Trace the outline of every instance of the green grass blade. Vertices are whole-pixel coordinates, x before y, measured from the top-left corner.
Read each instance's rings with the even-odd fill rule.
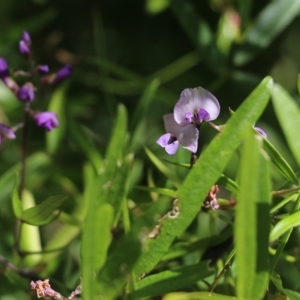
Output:
[[[190,286],[198,281],[210,276],[214,274],[213,269],[209,270],[207,261],[203,261],[198,264],[180,267],[175,269],[171,270],[164,271],[157,274],[148,276],[138,282],[135,287],[134,298],[146,297],[152,297],[165,294],[172,291],[181,289],[185,287]]]
[[[260,147],[262,138],[251,131],[248,134],[243,146],[240,168],[239,181],[240,187],[238,195],[238,203],[236,206],[235,235],[236,256],[237,270],[237,297],[243,299],[262,299],[267,287],[269,271],[268,239],[270,228],[270,223],[269,216],[271,192],[270,183],[270,174],[268,162]]]
[[[272,93],[272,100],[276,114],[289,146],[299,166],[300,166],[300,150],[299,152],[300,146],[299,132],[300,124],[300,110],[299,106],[295,101],[288,93],[284,88],[277,84],[275,84]]]
[[[46,134],[47,149],[49,153],[53,154],[62,143],[63,138],[64,139],[66,132],[66,103],[67,95],[66,97],[67,86],[69,86],[65,84],[57,89],[54,94],[53,94],[49,104],[48,111],[51,111],[56,112],[59,122],[59,126]]]
[[[191,293],[180,292],[176,293],[173,293],[165,295],[162,299],[163,300],[243,300],[241,299],[237,299],[236,297],[226,296],[224,295],[207,292],[193,292]]]

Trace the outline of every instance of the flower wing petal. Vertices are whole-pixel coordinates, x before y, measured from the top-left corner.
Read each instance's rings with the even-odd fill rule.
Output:
[[[156,143],[162,147],[166,147],[167,146],[170,139],[172,135],[169,133],[167,133],[161,136],[157,139]]]
[[[195,153],[197,152],[198,144],[198,140],[199,132],[197,128],[196,128],[194,124],[189,124],[185,126],[184,126],[182,131],[178,137],[177,138],[180,144],[186,149],[187,149],[192,152]]]
[[[172,114],[167,114],[163,116],[165,129],[167,133],[169,133],[173,136],[177,138],[179,136],[183,129],[183,126],[177,123],[174,119],[174,114],[170,113]]]

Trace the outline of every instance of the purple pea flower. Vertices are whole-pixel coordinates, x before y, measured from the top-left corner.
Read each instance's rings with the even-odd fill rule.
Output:
[[[159,145],[164,148],[166,152],[170,155],[174,155],[178,149],[180,144],[186,149],[194,153],[197,152],[199,131],[194,124],[190,124],[182,125],[177,123],[174,119],[174,114],[167,114],[163,116],[165,129],[167,133],[161,136],[156,142]]]
[[[41,112],[34,115],[34,119],[37,125],[38,126],[46,129],[49,131],[53,130],[54,128],[58,127],[59,123],[57,116],[58,115],[54,112],[50,112]]]
[[[179,124],[195,124],[195,125],[214,120],[218,117],[220,110],[220,106],[218,101],[213,94],[206,90],[201,87],[195,88],[189,88],[182,91],[179,101],[176,104],[174,108],[174,117],[175,121]]]
[[[12,128],[9,127],[1,123],[0,124],[0,146],[2,143],[3,138],[14,139],[16,138],[16,136]]]
[[[9,75],[9,70],[7,60],[1,57],[0,57],[0,77],[2,80],[6,79]]]
[[[71,75],[73,71],[73,67],[69,64],[67,64],[56,72],[53,83],[58,83],[66,79],[68,79]]]
[[[33,102],[35,94],[34,93],[34,88],[32,84],[33,83],[28,82],[22,87],[18,90],[17,94],[17,98],[21,101],[27,103]]]

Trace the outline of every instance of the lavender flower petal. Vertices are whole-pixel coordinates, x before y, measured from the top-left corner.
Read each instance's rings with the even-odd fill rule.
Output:
[[[26,57],[28,57],[30,54],[30,49],[26,43],[24,42],[26,41],[21,40],[19,43],[19,50],[22,55]]]
[[[174,108],[174,117],[175,121],[179,124],[186,124],[186,113],[198,114],[201,109],[205,110],[208,114],[209,118],[204,121],[210,121],[215,119],[218,117],[220,110],[220,106],[218,101],[213,94],[206,90],[201,87],[191,89],[191,88],[186,89],[181,93],[179,101],[176,104]]]
[[[16,137],[15,133],[14,133],[13,129],[1,123],[0,124],[0,146],[2,143],[2,141],[4,137],[10,139],[15,139]]]
[[[35,96],[34,91],[32,85],[28,84],[26,86],[26,84],[18,90],[17,94],[17,98],[21,101],[27,103],[29,103],[33,101]]]
[[[254,127],[255,130],[265,138],[267,138],[267,134],[262,128],[258,127]]]
[[[28,46],[31,45],[31,38],[28,32],[27,31],[23,31],[22,34],[22,39]]]
[[[58,83],[70,77],[73,71],[73,67],[70,65],[68,64],[66,65],[56,72],[54,80],[54,83]]]
[[[198,144],[199,131],[198,130],[195,126],[194,124],[189,124],[185,126],[184,126],[181,132],[178,136],[177,138],[179,143],[186,149],[194,153],[196,153],[197,152]]]

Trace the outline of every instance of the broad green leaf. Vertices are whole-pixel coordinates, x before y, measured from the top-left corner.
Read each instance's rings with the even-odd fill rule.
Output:
[[[141,246],[138,237],[135,233],[131,232],[128,234],[124,235],[118,243],[114,248],[114,251],[97,275],[97,281],[99,285],[99,294],[105,299],[109,300],[114,299],[121,293],[127,283],[131,281],[131,271],[134,265],[140,254],[141,250]]]
[[[108,161],[108,168],[92,182],[93,187],[88,187],[88,190],[85,196],[86,201],[89,201],[89,208],[85,224],[83,239],[81,248],[83,263],[83,285],[87,287],[84,296],[88,299],[94,299],[99,292],[99,288],[102,291],[101,287],[94,277],[94,270],[102,268],[106,260],[107,250],[111,241],[111,231],[115,220],[119,213],[122,204],[126,196],[126,189],[129,177],[129,172],[131,168],[133,160],[133,154],[128,154],[123,161],[115,162],[119,164],[114,166],[113,161]],[[100,238],[103,238],[97,247],[91,247],[94,241]],[[99,215],[99,208],[107,207],[102,216]],[[104,230],[104,238],[101,236]],[[116,151],[115,154],[120,155]],[[104,215],[107,215],[105,220]]]
[[[257,54],[261,49],[265,48],[270,45],[274,38],[284,30],[292,21],[298,14],[300,9],[300,0],[273,0],[261,11],[252,27],[248,32],[245,43],[242,46],[235,54],[234,61],[236,65],[242,65],[252,60]]]
[[[193,292],[191,293],[180,292],[176,293],[173,293],[165,295],[162,299],[163,300],[246,300],[244,299],[240,299],[235,297],[227,296],[219,294],[207,292]]]
[[[39,226],[44,225],[49,223],[53,220],[58,216],[58,213],[54,214],[54,211],[60,207],[64,202],[67,197],[68,196],[62,195],[55,195],[49,197],[41,203],[35,206],[28,209],[24,210],[21,217],[21,221],[32,225]]]
[[[283,289],[282,291],[288,298],[288,300],[299,300],[300,298],[300,293],[297,292],[289,289]]]
[[[297,185],[298,185],[298,179],[292,168],[271,143],[268,139],[264,139],[263,143],[263,147],[270,157],[273,163],[285,178]]]
[[[56,113],[59,121],[59,126],[51,131],[46,133],[47,148],[48,152],[52,154],[56,152],[57,148],[61,145],[66,133],[66,114],[65,116],[66,108],[66,97],[67,99],[66,93],[68,85],[64,84],[58,88],[57,89],[52,96],[48,109],[48,111],[52,111]]]
[[[165,188],[149,187],[140,186],[136,186],[135,188],[141,190],[149,192],[156,192],[158,194],[168,196],[175,198],[177,194],[177,191],[172,190]]]
[[[23,211],[23,208],[22,203],[19,196],[18,189],[18,174],[16,173],[15,183],[13,189],[11,199],[12,197],[12,204],[14,213],[16,217],[16,218],[20,219],[22,215]]]
[[[270,237],[270,241],[274,241],[277,239],[286,232],[294,227],[299,226],[300,224],[300,211],[298,211],[288,216],[281,220],[275,225],[271,231]]]
[[[300,150],[299,152],[300,146],[299,131],[300,125],[300,110],[299,106],[295,101],[288,93],[284,88],[277,84],[275,84],[272,93],[272,101],[274,106],[275,112],[280,124],[286,138],[288,144],[293,154],[299,165],[300,165]]]
[[[111,242],[112,238],[111,230],[113,225],[114,217],[114,209],[110,204],[104,203],[103,205],[90,207],[87,217],[83,233],[81,250],[82,258],[82,284],[85,288],[83,290],[84,299],[96,299],[98,294],[97,282],[95,276],[95,270],[103,265],[106,260],[108,248]]]
[[[9,199],[9,195],[10,195],[13,188],[13,184],[15,175],[15,172],[20,172],[21,170],[21,165],[22,164],[18,163],[6,172],[0,177],[0,191],[1,189],[0,198],[0,202]],[[51,158],[45,153],[41,152],[37,152],[27,158],[27,173],[28,175],[33,174],[37,172],[41,169],[50,166],[51,162]]]
[[[154,155],[154,153],[149,150],[149,149],[145,147],[145,151],[147,155],[155,166],[159,169],[161,173],[163,173],[177,188],[180,184],[180,179],[164,164],[158,157]]]
[[[203,261],[198,264],[185,266],[174,269],[161,272],[157,274],[148,276],[141,280],[136,283],[135,287],[134,298],[145,297],[152,297],[165,294],[172,291],[179,290],[185,287],[190,286],[196,283],[196,282],[214,274],[213,270],[208,268],[208,261]]]
[[[267,287],[269,272],[269,264],[268,241],[270,226],[269,214],[270,208],[271,189],[270,184],[270,173],[267,155],[262,152],[261,146],[263,138],[254,133],[251,129],[248,133],[243,145],[239,174],[239,182],[240,188],[237,196],[238,202],[236,206],[235,229],[236,264],[237,264],[237,297],[243,299],[262,299]]]
[[[266,106],[270,96],[270,89],[272,86],[272,79],[267,76],[261,83],[249,96],[241,105],[233,116],[229,120],[224,130],[212,141],[201,155],[184,182],[178,191],[179,201],[178,205],[180,210],[179,217],[172,219],[165,219],[162,223],[161,233],[153,240],[148,240],[146,246],[146,250],[142,255],[135,268],[135,272],[138,278],[144,272],[149,272],[159,261],[163,255],[167,252],[175,237],[180,236],[193,220],[197,214],[208,192],[221,175],[225,167],[236,149],[240,144],[243,139],[243,133],[248,126],[250,129],[257,120]]]

